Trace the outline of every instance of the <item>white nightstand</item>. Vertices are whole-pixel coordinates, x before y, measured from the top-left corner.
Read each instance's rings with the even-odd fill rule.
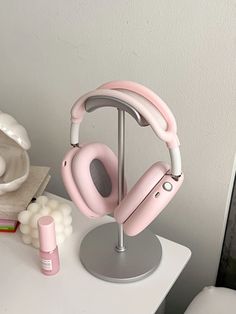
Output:
[[[137,282],[120,284],[105,282],[90,275],[82,266],[79,259],[79,249],[81,240],[88,231],[99,225],[114,220],[109,217],[96,220],[89,220],[81,214],[76,208],[73,212],[73,234],[59,247],[61,270],[57,275],[49,277],[42,275],[39,268],[38,250],[22,243],[19,230],[14,234],[0,233],[0,248],[1,256],[0,263],[1,277],[0,300],[0,313],[13,314],[17,313],[32,314],[80,314],[84,313],[91,314],[99,313],[104,314],[153,314],[159,307],[190,258],[191,253],[188,248],[163,238],[159,237],[163,251],[161,263],[155,272],[147,278]],[[57,198],[61,201],[68,201],[51,194],[47,193],[49,197]]]

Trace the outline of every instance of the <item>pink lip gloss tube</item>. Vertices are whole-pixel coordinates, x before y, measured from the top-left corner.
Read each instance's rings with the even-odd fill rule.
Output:
[[[57,273],[59,271],[60,267],[58,249],[56,243],[55,224],[53,218],[50,216],[44,216],[40,218],[39,217],[38,223],[39,237],[40,249],[39,253],[41,261],[41,270],[43,274],[48,275],[53,275]]]

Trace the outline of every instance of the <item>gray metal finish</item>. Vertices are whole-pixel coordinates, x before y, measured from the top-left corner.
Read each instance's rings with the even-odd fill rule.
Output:
[[[114,107],[118,109],[123,110],[129,113],[137,122],[140,126],[148,126],[149,124],[140,113],[127,103],[122,101],[119,99],[113,97],[103,96],[91,96],[86,100],[85,105],[85,109],[87,112],[91,112],[99,108],[106,107]]]
[[[126,283],[140,280],[148,276],[157,268],[161,261],[162,251],[161,243],[153,233],[147,229],[135,237],[129,237],[125,236],[126,250],[123,252],[118,252],[115,250],[117,239],[116,233],[117,227],[117,223],[110,223],[101,225],[89,232],[82,241],[80,248],[80,259],[82,264],[88,272],[103,280],[111,282]]]
[[[118,109],[118,203],[120,203],[124,196],[124,172],[125,152],[125,111],[120,109]],[[124,252],[126,249],[124,242],[124,237],[123,226],[122,224],[118,224],[118,241],[116,247],[116,251],[119,252]]]

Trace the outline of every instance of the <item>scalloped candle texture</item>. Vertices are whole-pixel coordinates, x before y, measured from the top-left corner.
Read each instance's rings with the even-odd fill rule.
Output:
[[[20,230],[22,234],[22,241],[26,244],[31,244],[34,248],[39,248],[39,236],[37,224],[39,218],[43,216],[50,216],[54,218],[55,224],[56,237],[57,245],[63,243],[67,237],[71,235],[73,230],[72,227],[72,218],[71,214],[72,208],[66,203],[61,203],[55,199],[50,199],[45,196],[39,196],[35,202],[30,204],[27,209],[19,213],[18,218],[20,225]]]

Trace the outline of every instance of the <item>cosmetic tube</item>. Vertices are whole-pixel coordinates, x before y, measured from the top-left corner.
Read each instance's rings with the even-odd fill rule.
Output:
[[[58,249],[56,243],[55,224],[53,218],[50,216],[44,216],[40,218],[39,218],[38,222],[39,238],[40,247],[39,252],[41,263],[41,270],[43,274],[48,275],[53,275],[57,273],[59,271],[60,267]]]

